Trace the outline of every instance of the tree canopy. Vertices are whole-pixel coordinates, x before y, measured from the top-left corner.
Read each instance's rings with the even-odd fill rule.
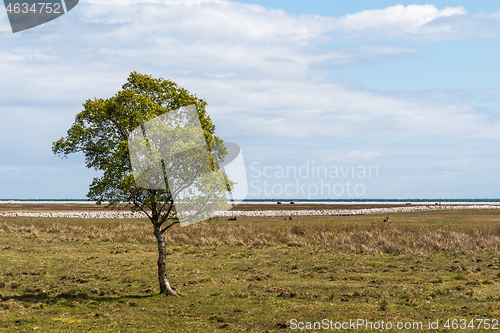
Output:
[[[89,99],[83,105],[83,111],[77,114],[74,123],[68,131],[66,136],[53,143],[53,152],[61,157],[80,152],[84,153],[86,166],[102,172],[102,176],[93,178],[87,197],[99,204],[106,202],[112,207],[121,202],[129,203],[132,210],[141,211],[147,214],[153,225],[159,251],[158,268],[161,293],[176,295],[175,291],[171,289],[166,277],[165,248],[164,232],[178,222],[170,220],[175,210],[173,196],[168,186],[161,188],[146,188],[139,186],[135,180],[130,158],[129,139],[132,132],[154,118],[187,106],[194,107],[198,116],[206,143],[210,147],[221,147],[222,140],[215,135],[215,127],[206,111],[206,101],[189,92],[172,81],[132,72],[120,91],[112,97],[105,99]],[[211,158],[222,161],[224,153],[223,149],[211,149]]]

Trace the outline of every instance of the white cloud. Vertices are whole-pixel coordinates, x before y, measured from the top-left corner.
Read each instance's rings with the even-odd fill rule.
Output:
[[[349,157],[350,158],[358,160],[371,159],[381,157],[384,155],[378,152],[372,152],[368,151],[362,152],[354,150],[352,151],[350,151],[348,155]]]
[[[127,73],[133,70],[154,74],[165,73],[169,78],[188,83],[198,95],[217,101],[216,108],[227,115],[227,120],[237,116],[238,122],[255,128],[262,133],[273,132],[285,137],[307,137],[311,135],[330,137],[357,135],[368,137],[373,135],[410,136],[434,135],[438,136],[497,137],[498,122],[471,106],[440,103],[425,105],[406,97],[386,95],[329,81],[327,68],[332,65],[349,65],[376,58],[421,52],[414,47],[398,45],[359,45],[335,49],[317,45],[318,41],[328,41],[327,34],[333,31],[349,33],[364,32],[387,38],[447,31],[442,24],[428,28],[430,23],[443,18],[470,16],[462,7],[439,9],[432,5],[400,5],[378,10],[365,11],[339,18],[310,15],[295,16],[279,10],[227,1],[107,1],[87,0],[65,16],[66,21],[55,20],[51,30],[59,24],[75,26],[47,36],[31,36],[22,33],[6,39],[9,47],[0,52],[2,76],[10,79],[0,83],[5,99],[22,100],[29,92],[29,100],[44,103],[55,101],[79,104],[91,96],[106,97],[118,90]],[[238,125],[239,133],[246,133],[245,129]],[[66,47],[56,47],[63,42]]]
[[[61,168],[49,166],[9,166],[3,165],[1,166],[0,167],[0,174],[23,173],[48,173],[46,172],[54,173],[70,171],[72,169],[70,168]],[[84,169],[84,166],[79,167]]]
[[[291,42],[310,41],[311,39],[322,38],[321,34],[329,29],[327,23],[334,19],[317,16],[307,15],[297,17],[282,10],[268,9],[258,5],[250,5],[226,1],[154,1],[135,1],[123,2],[89,0],[81,19],[87,22],[106,24],[128,23],[133,29],[123,29],[131,32],[135,35],[152,30],[161,30],[167,34],[181,34],[184,38],[209,41],[222,39],[245,44],[255,42],[272,41]]]
[[[440,102],[424,102],[396,95],[382,94],[366,90],[355,89],[332,83],[286,82],[267,80],[253,82],[232,80],[228,81],[215,81],[206,87],[204,81],[195,79],[184,79],[185,85],[191,86],[202,95],[210,95],[209,91],[215,92],[215,107],[210,107],[213,103],[208,98],[210,110],[218,124],[234,136],[299,139],[316,140],[371,140],[376,139],[400,141],[409,138],[430,137],[436,139],[500,139],[500,122],[491,114],[485,113],[468,104],[457,105]]]
[[[39,61],[44,62],[57,60],[56,56],[44,54],[39,50],[21,49],[17,49],[11,52],[4,51],[0,51],[0,62],[9,62],[11,65],[13,62],[32,61]]]
[[[391,41],[395,39],[416,39],[424,41],[491,37],[496,35],[500,14],[470,14],[460,7],[438,9],[434,6],[401,5],[347,15],[339,18],[310,15],[295,16],[284,11],[227,1],[178,1],[86,0],[65,16],[37,28],[36,32],[54,31],[50,34],[36,33],[0,34],[2,46],[0,53],[0,103],[2,152],[25,160],[16,162],[6,158],[2,163],[24,165],[30,156],[43,150],[46,154],[41,164],[49,164],[51,142],[63,135],[87,98],[113,96],[132,70],[172,79],[209,102],[208,111],[218,128],[218,134],[245,147],[253,159],[301,158],[306,155],[317,156],[328,154],[328,158],[366,160],[392,159],[407,148],[382,149],[397,142],[409,142],[421,148],[423,157],[435,143],[469,140],[476,145],[488,140],[499,140],[500,131],[498,119],[469,103],[475,96],[464,98],[466,94],[453,92],[399,93],[370,91],[359,85],[331,80],[329,70],[336,66],[351,66],[379,59],[425,53],[421,47]],[[38,171],[8,166],[4,166],[0,173]],[[6,16],[0,16],[0,30],[9,28]],[[341,142],[343,151],[331,147],[331,142]],[[492,91],[485,98],[498,99],[498,91]],[[408,164],[408,156],[404,155],[400,167]],[[42,166],[39,172],[52,172]],[[431,158],[439,155],[441,146]]]
[[[7,34],[11,34],[12,32],[6,11],[0,10],[0,35]]]
[[[448,30],[450,38],[457,38],[463,22],[449,29],[448,23],[435,23],[440,19],[455,16],[470,16],[461,7],[438,10],[432,5],[419,6],[413,5],[405,7],[401,5],[379,10],[365,11],[339,18],[310,15],[294,16],[282,10],[268,9],[258,5],[250,5],[220,0],[204,1],[107,1],[88,0],[81,2],[76,10],[59,19],[47,24],[47,28],[58,32],[54,34],[30,36],[25,32],[4,39],[5,50],[0,54],[0,58],[9,61],[9,68],[5,68],[6,76],[14,78],[26,67],[38,62],[44,64],[43,68],[35,68],[34,74],[43,77],[51,76],[50,73],[66,71],[69,75],[85,77],[89,70],[108,73],[112,71],[119,72],[126,68],[133,70],[138,59],[145,59],[139,63],[154,62],[154,69],[200,76],[257,79],[262,77],[287,80],[294,79],[298,80],[325,75],[325,66],[350,66],[375,59],[422,52],[415,47],[399,45],[357,45],[339,48],[332,43],[332,34],[343,37],[366,36],[383,40],[394,38],[445,38]],[[469,23],[472,30],[478,22],[474,21]],[[64,50],[55,44],[64,42]],[[19,63],[15,69],[11,59]],[[31,47],[20,46],[28,42]],[[464,38],[471,35],[463,33]]]
[[[428,24],[440,18],[447,17],[454,15],[464,15],[468,12],[462,7],[448,7],[442,10],[438,10],[434,5],[409,5],[408,6],[398,5],[378,10],[368,10],[357,13],[344,16],[340,18],[336,21],[336,29],[346,33],[361,32],[374,36],[385,38],[390,37],[399,37],[403,36],[408,37],[412,35],[425,35],[433,33],[451,32],[452,27],[446,24],[442,24],[430,27]]]
[[[147,32],[160,31],[170,36],[182,36],[186,42],[195,41],[214,42],[223,40],[229,43],[240,45],[271,43],[281,45],[293,42],[304,46],[319,42],[328,43],[331,39],[331,34],[335,34],[336,38],[368,37],[372,39],[417,38],[428,40],[440,40],[489,36],[494,30],[481,28],[487,24],[499,25],[499,15],[470,14],[462,7],[449,7],[439,10],[433,5],[398,5],[376,10],[368,10],[340,17],[312,15],[292,15],[282,10],[269,9],[259,5],[251,5],[221,0],[207,1],[106,1],[90,0],[85,2],[85,7],[81,17],[82,21],[97,24],[104,24],[111,27],[102,36],[120,35],[126,34],[128,38],[141,36],[150,41],[155,39],[155,35]]]

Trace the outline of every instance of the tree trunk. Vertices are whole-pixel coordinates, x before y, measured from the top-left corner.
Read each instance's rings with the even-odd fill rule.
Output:
[[[155,225],[154,229],[154,233],[157,240],[158,250],[158,275],[160,287],[160,293],[174,296],[178,297],[177,293],[171,288],[167,279],[166,270],[166,256],[165,237],[161,232],[161,228]]]

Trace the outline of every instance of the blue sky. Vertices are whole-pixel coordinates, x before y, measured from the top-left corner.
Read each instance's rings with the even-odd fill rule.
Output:
[[[221,138],[240,145],[246,164],[251,198],[328,198],[341,199],[388,198],[499,198],[500,78],[500,5],[492,1],[399,1],[306,1],[285,0],[234,2],[222,0],[108,1],[86,0],[58,20],[12,35],[5,10],[0,10],[0,198],[84,198],[95,171],[86,169],[82,154],[62,160],[51,153],[52,142],[64,136],[86,99],[110,97],[119,90],[132,70],[170,79],[208,101],[208,110]],[[362,172],[371,168],[378,171],[370,176]],[[329,170],[319,177],[312,171]],[[302,176],[292,174],[302,169]]]

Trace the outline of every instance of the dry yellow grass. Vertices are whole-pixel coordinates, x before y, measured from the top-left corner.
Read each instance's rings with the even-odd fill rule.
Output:
[[[411,254],[420,255],[436,253],[440,251],[449,251],[467,254],[483,251],[497,251],[500,246],[500,228],[488,227],[451,227],[440,225],[405,226],[378,224],[355,224],[351,225],[331,223],[295,223],[291,222],[286,225],[271,225],[251,223],[229,224],[212,221],[200,223],[186,228],[175,227],[166,233],[166,241],[170,246],[187,245],[213,246],[219,245],[260,247],[282,245],[301,247],[317,246],[347,253],[368,253]],[[15,223],[10,223],[8,218],[2,218],[0,222],[0,232],[5,234],[14,233],[38,242],[88,242],[92,241],[105,242],[123,242],[127,243],[140,242],[154,242],[151,226],[146,220],[126,220],[45,219],[41,218],[24,219],[21,223],[18,218]]]

